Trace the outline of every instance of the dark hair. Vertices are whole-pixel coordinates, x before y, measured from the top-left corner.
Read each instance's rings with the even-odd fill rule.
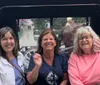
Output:
[[[55,34],[52,29],[47,29],[43,30],[43,31],[40,35],[38,39],[38,46],[37,53],[38,53],[42,55],[43,55],[43,49],[41,45],[42,40],[43,36],[50,33],[51,34],[52,34],[56,42],[56,45],[54,49],[54,54],[58,54],[59,52],[59,44],[57,36]]]
[[[15,41],[15,46],[13,50],[13,53],[16,58],[18,54],[18,42],[13,30],[9,27],[4,27],[0,29],[0,56],[4,57],[5,59],[9,59],[6,57],[6,53],[3,49],[1,45],[1,40],[5,35],[7,32],[10,32],[13,37]]]

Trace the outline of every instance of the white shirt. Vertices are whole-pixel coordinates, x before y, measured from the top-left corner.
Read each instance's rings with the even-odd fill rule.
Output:
[[[7,60],[0,56],[0,85],[15,85],[15,76],[13,67]],[[18,59],[17,57],[18,60],[18,63],[22,70],[24,71],[24,57],[19,51],[18,55]]]

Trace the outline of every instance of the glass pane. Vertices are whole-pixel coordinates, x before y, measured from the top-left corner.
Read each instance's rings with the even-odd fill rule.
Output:
[[[53,21],[53,29],[57,35],[59,39],[60,47],[60,51],[68,54],[69,56],[72,51],[73,47],[73,38],[75,33],[77,29],[78,28],[83,25],[85,25],[90,22],[87,22],[86,17],[66,17],[68,18],[64,17],[66,18],[54,18]]]
[[[29,60],[31,55],[34,54],[37,49],[37,41],[39,36],[44,29],[49,28],[50,28],[50,19],[48,18],[35,18],[31,19],[21,19],[17,20],[18,25],[19,29],[18,33],[19,39],[20,51],[27,57],[25,57],[27,61],[26,62],[27,66],[28,64],[28,60]]]

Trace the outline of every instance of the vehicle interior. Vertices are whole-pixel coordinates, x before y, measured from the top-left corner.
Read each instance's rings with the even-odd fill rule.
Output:
[[[53,19],[56,18],[73,17],[85,17],[86,19],[86,23],[87,25],[90,24],[90,25],[96,33],[100,36],[100,20],[99,22],[100,18],[100,0],[15,0],[17,1],[13,0],[0,0],[0,28],[4,26],[10,26],[15,32],[17,36],[18,39],[18,26],[16,22],[16,20],[23,19],[27,19],[34,18],[38,19],[39,18],[49,18],[50,22],[50,26],[52,29],[53,25]],[[26,53],[27,55],[25,56],[30,56],[30,52],[28,51]],[[30,49],[32,53],[33,53],[31,49]],[[89,21],[90,23],[88,23]]]
[[[35,1],[31,0],[30,1],[26,0],[21,0],[21,1],[19,0],[15,1],[11,0],[7,1],[5,0],[1,0],[0,3],[0,27],[7,25],[12,27],[12,29],[13,27],[16,33],[16,19],[20,19],[21,17],[21,19],[32,18],[50,18],[50,23],[52,27],[53,23],[53,21],[52,23],[53,18],[66,17],[70,16],[73,17],[88,17],[92,18],[90,20],[91,23],[90,24],[94,30],[95,30],[98,35],[100,35],[99,29],[100,25],[99,27],[100,13],[100,1],[98,0],[80,0],[82,1],[78,0],[74,1],[75,0],[41,0],[43,1],[39,0],[33,0]]]

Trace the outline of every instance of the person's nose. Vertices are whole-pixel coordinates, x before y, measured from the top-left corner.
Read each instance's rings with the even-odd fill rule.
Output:
[[[50,42],[50,39],[48,39],[47,42]]]
[[[81,40],[86,41],[86,38],[85,37]]]
[[[7,39],[7,43],[10,43],[12,41],[9,39]]]

